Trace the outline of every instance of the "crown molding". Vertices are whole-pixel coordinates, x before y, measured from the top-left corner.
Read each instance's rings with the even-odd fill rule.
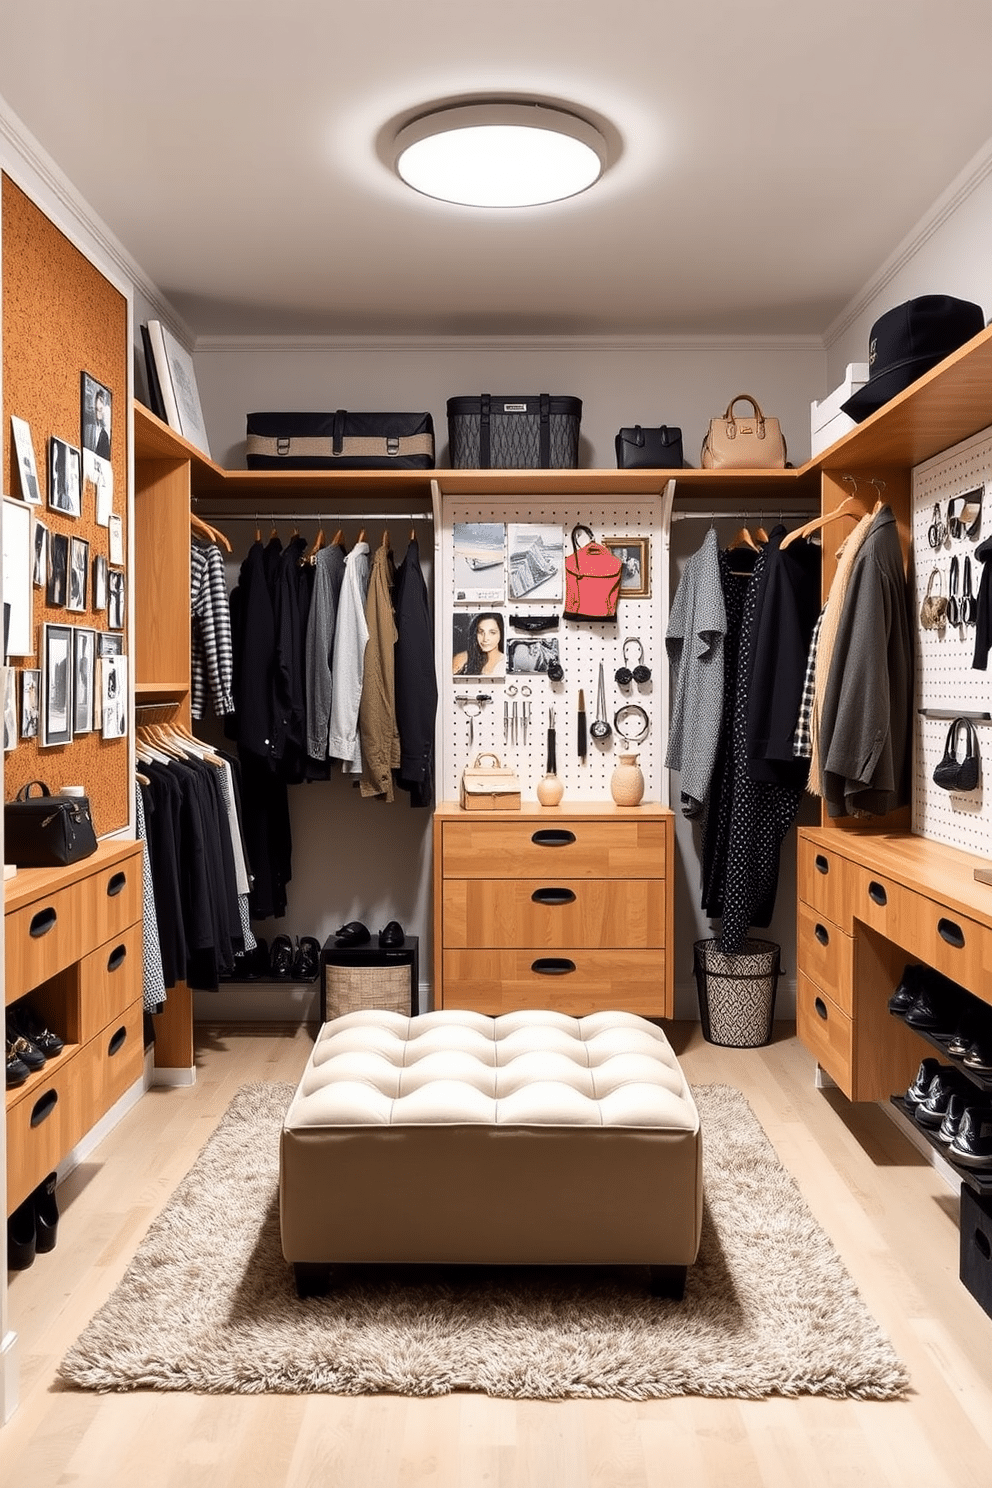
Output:
[[[195,355],[245,353],[415,352],[424,353],[509,351],[514,352],[689,352],[724,353],[729,351],[822,352],[824,340],[818,335],[655,335],[467,336],[349,336],[292,334],[250,335],[202,335],[195,340]]]
[[[0,165],[20,189],[52,216],[56,226],[91,260],[99,254],[101,271],[107,271],[124,294],[137,290],[185,346],[191,350],[195,339],[191,330],[106,225],[93,211],[55,161],[26,129],[0,96]],[[48,199],[39,203],[39,185]]]
[[[857,295],[829,325],[823,334],[823,345],[828,350],[871,307],[887,286],[958,211],[964,203],[992,175],[992,140],[991,138],[964,168]]]

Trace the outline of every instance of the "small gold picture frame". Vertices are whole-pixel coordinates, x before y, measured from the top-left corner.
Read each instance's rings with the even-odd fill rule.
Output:
[[[647,537],[616,536],[603,539],[604,544],[622,563],[620,598],[651,598],[650,544]]]

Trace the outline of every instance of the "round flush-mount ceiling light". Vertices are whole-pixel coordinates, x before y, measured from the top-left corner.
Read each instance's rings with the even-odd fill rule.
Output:
[[[396,134],[393,166],[402,180],[420,193],[455,204],[491,208],[533,206],[557,201],[579,194],[597,181],[608,163],[607,140],[593,124],[575,114],[542,102],[490,101],[442,107],[411,120]]]

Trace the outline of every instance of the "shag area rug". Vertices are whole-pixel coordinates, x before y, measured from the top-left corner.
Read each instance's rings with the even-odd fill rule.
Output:
[[[818,1395],[892,1400],[907,1392],[908,1374],[860,1299],[850,1275],[780,1162],[742,1093],[728,1086],[703,1086],[694,1090],[703,1125],[705,1210],[701,1250],[681,1304],[649,1295],[646,1268],[356,1267],[328,1297],[300,1301],[280,1247],[277,1192],[279,1133],[294,1087],[260,1083],[243,1086],[194,1165],[142,1242],[124,1278],[62,1362],[61,1380],[82,1389],[436,1395],[465,1390],[516,1398],[616,1397],[633,1400],[689,1395],[746,1397]]]

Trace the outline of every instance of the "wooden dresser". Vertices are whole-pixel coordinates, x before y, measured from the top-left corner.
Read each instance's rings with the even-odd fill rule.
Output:
[[[514,812],[466,812],[450,802],[438,806],[434,819],[434,983],[436,1007],[467,1008],[494,1015],[522,1008],[547,1008],[578,1016],[602,1009],[620,1009],[658,1018],[672,1016],[673,863],[674,819],[671,811],[651,803],[623,810],[610,803],[565,804],[551,810],[529,803]]]
[[[49,1028],[65,1040],[64,1050],[20,1086],[6,1092],[7,1150],[7,1214],[11,1213],[141,1076],[143,1067],[142,884],[141,842],[105,841],[84,862],[57,870],[21,869],[5,886],[5,1001],[8,1009],[25,997]]]

